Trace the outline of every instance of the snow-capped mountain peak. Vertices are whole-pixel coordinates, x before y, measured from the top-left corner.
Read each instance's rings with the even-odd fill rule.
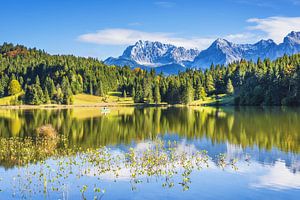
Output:
[[[271,39],[267,39],[269,40],[261,40],[253,45],[265,47],[271,45],[276,45],[276,43]]]
[[[300,32],[297,32],[293,31],[287,35],[284,39],[284,43],[300,44]]]
[[[156,67],[168,64],[168,65],[173,63],[180,64],[186,61],[193,61],[195,57],[199,54],[199,51],[195,49],[186,49],[182,47],[177,47],[173,45],[169,44],[164,44],[160,42],[154,41],[156,42],[138,40],[135,44],[130,46],[126,48],[122,55],[119,59],[135,61],[138,65]]]
[[[219,48],[223,48],[229,46],[230,46],[233,44],[228,41],[224,39],[220,38],[219,38],[217,39],[213,42],[211,46],[214,46]]]
[[[273,60],[285,54],[291,55],[300,52],[300,32],[293,31],[286,36],[281,44],[276,44],[272,39],[265,40],[261,40],[254,44],[236,44],[221,38],[219,38],[212,43],[208,48],[200,52],[196,49],[187,49],[183,47],[179,47],[169,44],[164,44],[160,42],[145,41],[141,40],[137,41],[134,45],[128,46],[120,57],[116,58],[107,58],[104,62],[109,65],[117,65],[122,66],[127,65],[134,68],[137,67],[147,68],[152,67],[160,67],[158,69],[163,72],[165,68],[168,71],[173,71],[184,70],[187,68],[206,68],[213,64],[228,64],[243,59],[256,61],[259,58],[263,59],[268,58]],[[173,65],[175,70],[171,70]]]

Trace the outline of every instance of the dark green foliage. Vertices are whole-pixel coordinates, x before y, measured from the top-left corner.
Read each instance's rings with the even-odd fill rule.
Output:
[[[51,101],[47,88],[44,90],[44,103],[46,104],[50,104],[51,102]]]
[[[156,80],[154,88],[154,102],[157,104],[161,103],[161,97],[159,85]]]
[[[207,93],[206,93],[205,89],[199,81],[196,86],[195,93],[195,100],[203,100],[207,97]]]
[[[211,74],[207,73],[206,78],[206,85],[207,93],[209,94],[213,94],[215,91],[215,84],[213,78]]]
[[[55,102],[59,104],[62,104],[64,100],[64,95],[62,91],[62,90],[58,84],[57,91],[57,92],[54,99],[55,99]]]
[[[103,85],[101,79],[98,84],[97,93],[95,93],[99,96],[103,97],[104,95]]]
[[[56,92],[56,88],[53,81],[50,77],[47,77],[45,81],[45,85],[44,86],[46,91],[47,89],[48,93],[48,94],[51,99],[53,99],[55,97],[57,90]]]
[[[44,103],[45,101],[43,92],[40,86],[36,84],[29,86],[27,86],[25,94],[25,102],[26,104],[35,105],[39,105]]]
[[[137,103],[143,103],[144,101],[144,96],[143,89],[141,85],[142,84],[137,84],[135,91],[135,95],[133,97],[134,102]]]
[[[79,75],[73,74],[71,78],[71,89],[73,94],[77,94],[82,93],[83,89],[83,81],[81,75]]]
[[[218,95],[226,93],[235,97],[235,104],[242,105],[300,105],[300,55],[284,56],[274,61],[260,59],[256,62],[242,60],[228,65],[228,66],[213,65],[207,70],[188,70],[177,75],[167,76],[160,74],[157,75],[153,69],[149,72],[138,68],[133,70],[128,67],[123,67],[107,66],[97,59],[62,55],[50,55],[40,50],[30,49],[20,45],[15,45],[4,43],[0,48],[0,97],[4,97],[12,94],[10,87],[10,83],[14,80],[18,81],[20,88],[16,91],[24,90],[25,94],[22,99],[18,99],[18,103],[35,104],[51,103],[66,104],[72,104],[75,95],[81,93],[94,94],[102,96],[111,91],[118,91],[122,93],[124,97],[128,95],[132,95],[134,102],[143,103],[153,103],[166,102],[171,104],[182,103],[189,103],[194,100],[204,100],[206,96]]]
[[[194,92],[192,87],[190,83],[189,82],[188,80],[186,84],[184,87],[182,97],[182,101],[184,104],[188,104],[192,102],[194,99]]]
[[[146,73],[146,75],[144,76],[146,76],[143,80],[143,87],[144,97],[146,98],[146,102],[149,103],[153,103],[153,95],[152,84],[152,80],[149,76],[148,78],[148,73]]]
[[[62,103],[64,104],[68,104],[66,105],[72,104],[73,100],[72,102],[72,94],[73,96],[69,81],[68,77],[64,76],[62,82],[61,88],[62,90],[63,98]]]

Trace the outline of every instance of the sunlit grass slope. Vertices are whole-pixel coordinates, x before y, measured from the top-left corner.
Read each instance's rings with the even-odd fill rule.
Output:
[[[21,93],[14,95],[1,98],[0,99],[0,105],[12,105],[14,101],[18,99],[18,97],[24,94],[22,91]]]
[[[200,100],[194,101],[189,105],[195,106],[198,105],[234,105],[234,96],[225,94],[219,94],[221,95],[208,97],[204,100]]]
[[[83,105],[102,104],[109,103],[122,104],[133,104],[133,101],[131,97],[125,97],[127,98],[121,97],[121,94],[117,92],[111,92],[105,97],[101,97],[93,95],[86,94],[82,94],[74,95],[74,105]]]

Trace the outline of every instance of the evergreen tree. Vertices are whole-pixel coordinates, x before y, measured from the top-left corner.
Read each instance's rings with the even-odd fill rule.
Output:
[[[47,77],[45,81],[45,91],[46,89],[48,90],[48,94],[50,98],[50,99],[54,99],[54,98],[56,94],[56,88],[53,80],[49,77]]]
[[[105,94],[104,93],[102,81],[100,80],[98,84],[97,93],[97,95],[103,97]]]
[[[5,93],[5,89],[1,82],[0,83],[0,97],[4,97]]]
[[[150,86],[151,89],[148,91],[147,96],[145,96],[147,100],[148,105],[149,103],[153,103],[154,99],[153,101],[153,92],[152,88]]]
[[[39,76],[38,74],[35,79],[35,84],[41,86]]]
[[[91,81],[89,83],[89,94],[93,95],[94,94],[93,89],[93,85]]]
[[[125,98],[127,98],[127,94],[126,90],[123,90],[123,92],[122,96]]]
[[[206,85],[207,93],[211,95],[212,94],[215,92],[215,86],[213,78],[211,74],[208,74],[206,77]]]
[[[161,98],[159,85],[156,81],[154,89],[154,101],[157,105],[158,104],[161,102]]]
[[[35,83],[36,84],[33,84],[30,88],[29,86],[29,90],[33,90],[29,92],[32,93],[33,97],[32,96],[31,104],[35,105],[39,105],[45,102],[44,95],[42,88],[41,88],[39,76],[36,76]]]
[[[60,86],[57,86],[57,92],[55,98],[55,99],[57,103],[58,104],[62,104],[64,100],[64,95]]]
[[[144,78],[143,81],[143,86],[144,92],[143,94],[147,101],[147,103],[152,103],[153,101],[153,97],[152,84],[150,78]]]
[[[72,92],[73,94],[77,94],[82,93],[82,77],[79,75],[73,74],[71,78],[71,84],[70,82]]]
[[[67,76],[64,76],[63,78],[61,87],[63,95],[63,99],[62,103],[65,104],[69,105],[70,103],[71,105],[71,99],[73,98],[72,89],[71,91],[69,80]]]
[[[290,56],[286,55],[280,58],[275,61],[258,59],[257,62],[242,60],[226,65],[228,66],[213,65],[204,72],[201,70],[188,70],[175,75],[165,76],[162,74],[156,75],[154,69],[150,72],[140,69],[131,70],[130,67],[109,67],[96,59],[62,55],[50,55],[43,51],[35,49],[29,49],[20,45],[4,44],[0,46],[0,97],[4,97],[10,95],[15,94],[23,90],[25,91],[24,101],[33,104],[40,104],[48,101],[48,95],[51,101],[68,104],[73,101],[73,94],[83,93],[92,94],[96,94],[109,91],[128,92],[136,102],[144,102],[144,98],[148,103],[153,101],[157,102],[159,98],[157,84],[158,84],[161,101],[172,104],[190,101],[186,99],[188,92],[186,84],[188,79],[191,85],[191,89],[195,91],[194,98],[198,100],[203,99],[207,96],[224,93],[235,94],[236,104],[243,105],[300,105],[300,70],[299,66],[300,60],[300,54]],[[19,81],[18,87],[11,86],[14,79]],[[16,90],[12,91],[12,88],[19,88]]]
[[[34,96],[33,87],[31,86],[26,86],[25,91],[25,93],[24,100],[26,104],[31,104],[31,105],[33,104],[33,100]]]
[[[227,85],[226,88],[226,93],[230,95],[234,93],[234,87],[233,87],[231,79],[228,79]]]
[[[143,89],[141,85],[142,84],[137,84],[134,97],[134,102],[137,103],[143,103],[144,101]]]
[[[184,104],[188,104],[192,102],[193,100],[194,102],[194,92],[192,87],[189,81],[188,80],[184,88],[183,93],[182,101]]]
[[[44,94],[44,103],[49,104],[51,103],[51,98],[50,100],[49,94],[47,89],[46,87]]]
[[[39,105],[43,103],[44,103],[43,91],[42,90],[40,86],[36,84],[33,85],[29,86],[27,86],[25,93],[25,103],[33,105]]]
[[[207,94],[204,87],[200,87],[200,98],[198,99],[202,100],[206,100],[205,99],[207,96]]]
[[[167,86],[165,82],[166,81],[160,81],[160,90],[161,100],[166,102],[167,100],[166,101],[167,96],[166,92],[167,94]]]
[[[195,100],[200,100],[202,96],[201,95],[201,91],[202,93],[201,89],[203,88],[201,83],[199,81],[196,85],[195,94]]]
[[[131,95],[134,101],[134,99],[136,94],[135,89],[133,86],[132,90],[132,94]]]

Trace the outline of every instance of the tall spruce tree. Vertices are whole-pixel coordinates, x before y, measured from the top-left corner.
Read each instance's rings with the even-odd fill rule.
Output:
[[[185,86],[184,87],[183,92],[183,96],[182,101],[184,104],[188,104],[192,102],[193,100],[194,102],[194,91],[192,86],[190,82],[188,81],[187,81]]]
[[[234,92],[234,87],[233,87],[231,79],[228,79],[228,81],[226,87],[226,92],[227,94],[232,95]]]
[[[154,101],[157,105],[158,104],[161,102],[161,98],[159,85],[156,81],[155,83],[154,90]]]
[[[135,94],[133,98],[134,98],[134,102],[137,103],[143,103],[144,101],[144,96],[143,89],[142,85],[138,83],[135,90]]]
[[[206,85],[207,93],[211,95],[212,94],[215,92],[215,84],[213,78],[211,74],[208,74],[206,77]]]

